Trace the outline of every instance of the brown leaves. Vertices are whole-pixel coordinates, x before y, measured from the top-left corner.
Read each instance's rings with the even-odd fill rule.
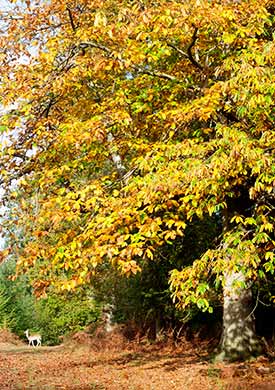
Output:
[[[41,347],[37,350],[31,349],[17,340],[14,335],[7,332],[1,332],[0,337],[1,354],[0,367],[0,381],[3,389],[8,390],[16,388],[53,388],[57,390],[87,390],[92,388],[98,390],[105,388],[111,390],[126,390],[130,388],[137,390],[147,390],[154,386],[160,390],[167,390],[167,386],[173,390],[188,388],[192,390],[201,390],[211,386],[212,390],[217,390],[222,387],[255,390],[271,390],[274,382],[274,364],[267,359],[262,357],[251,362],[239,364],[218,364],[208,363],[205,358],[209,347],[213,349],[213,340],[208,339],[203,341],[196,335],[195,340],[199,346],[195,346],[183,339],[176,348],[172,341],[171,344],[157,343],[150,345],[143,340],[141,343],[135,342],[129,343],[122,331],[118,328],[107,335],[99,329],[93,337],[84,332],[77,332],[66,345],[55,347]]]

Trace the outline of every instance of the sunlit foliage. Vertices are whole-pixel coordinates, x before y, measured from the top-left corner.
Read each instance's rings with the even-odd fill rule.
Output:
[[[241,270],[251,282],[265,279],[265,273],[274,273],[274,194],[275,172],[274,149],[275,139],[274,124],[275,63],[274,24],[274,6],[272,1],[205,1],[139,1],[113,0],[37,1],[11,2],[11,10],[0,14],[5,32],[0,37],[0,94],[6,106],[15,105],[2,118],[1,128],[4,133],[1,155],[1,182],[6,191],[5,200],[15,203],[4,230],[9,235],[9,224],[24,232],[24,240],[17,241],[16,229],[11,231],[13,246],[9,249],[18,255],[18,271],[34,269],[33,286],[39,294],[50,286],[63,290],[72,290],[91,281],[101,264],[109,262],[127,276],[141,271],[143,262],[155,261],[163,246],[172,245],[177,237],[184,236],[186,227],[199,219],[212,216],[223,225],[223,230],[211,246],[191,266],[173,270],[170,281],[174,299],[181,307],[194,303],[204,310],[212,310],[209,302],[212,286],[222,286],[224,271]]]

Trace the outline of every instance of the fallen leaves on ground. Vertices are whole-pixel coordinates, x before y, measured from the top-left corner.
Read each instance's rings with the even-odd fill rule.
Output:
[[[211,363],[207,358],[207,352],[201,348],[194,348],[190,342],[177,347],[158,345],[144,345],[133,343],[120,350],[117,348],[97,350],[90,346],[72,344],[55,347],[42,347],[34,348],[26,346],[22,347],[0,350],[0,390],[150,390],[182,390],[270,390],[275,388],[275,364],[263,357],[249,363],[226,364],[222,363]]]

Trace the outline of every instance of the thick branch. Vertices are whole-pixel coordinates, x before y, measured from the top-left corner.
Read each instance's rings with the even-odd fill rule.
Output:
[[[49,99],[47,103],[46,101],[44,108],[43,105],[43,103],[41,107],[39,107],[43,110],[40,113],[40,117],[43,117],[48,118],[49,116],[50,111],[53,106],[58,102],[58,98],[56,97]]]
[[[75,33],[76,30],[76,27],[74,21],[72,13],[69,7],[67,7],[67,9],[69,16],[70,22],[72,29]]]
[[[201,70],[203,70],[203,68],[196,60],[192,53],[192,49],[194,46],[198,37],[197,32],[198,34],[198,27],[194,26],[194,31],[192,37],[192,39],[190,43],[187,48],[187,51],[188,57],[192,64],[196,67]]]

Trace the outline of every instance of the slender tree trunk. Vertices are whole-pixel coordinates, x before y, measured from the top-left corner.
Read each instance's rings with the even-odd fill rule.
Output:
[[[228,360],[232,361],[237,360],[246,360],[260,353],[261,349],[260,344],[255,332],[255,326],[252,303],[252,293],[250,288],[237,287],[235,282],[240,282],[244,284],[245,278],[242,272],[233,272],[225,274],[225,281],[223,297],[224,298],[223,309],[223,331],[221,343],[221,351],[217,358],[219,360]]]

